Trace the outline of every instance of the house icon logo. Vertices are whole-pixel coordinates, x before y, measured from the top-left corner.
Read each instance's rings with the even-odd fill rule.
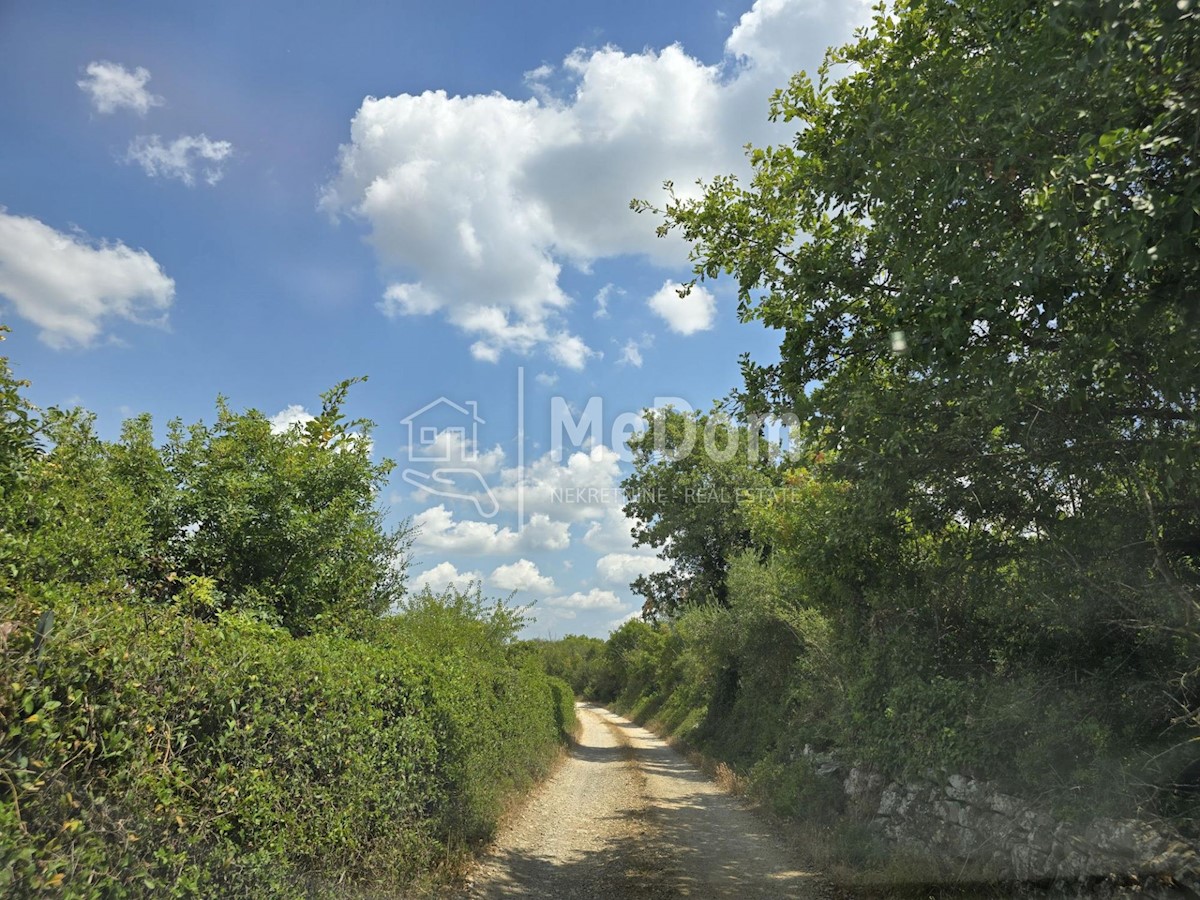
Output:
[[[443,396],[427,404],[401,420],[407,430],[409,467],[402,472],[402,479],[426,494],[471,502],[482,517],[491,518],[499,512],[499,503],[478,467],[472,466],[478,459],[478,426],[487,422],[479,416],[476,400],[459,404]],[[431,471],[421,467],[431,464],[435,466]]]
[[[445,397],[439,397],[400,421],[407,429],[408,456],[411,461],[416,458],[432,462],[475,461],[478,455],[478,426],[487,422],[478,415],[478,405],[476,401],[468,401],[461,405]],[[440,428],[434,424],[435,411],[459,415],[464,424]],[[455,456],[455,447],[459,448],[459,455]],[[431,424],[421,424],[420,420],[424,420]]]

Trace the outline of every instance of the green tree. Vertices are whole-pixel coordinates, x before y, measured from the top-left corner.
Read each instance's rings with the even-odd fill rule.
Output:
[[[743,496],[767,490],[775,483],[774,463],[777,450],[756,431],[737,424],[720,414],[684,413],[669,407],[645,412],[648,428],[628,439],[633,456],[634,472],[621,483],[627,501],[623,511],[638,522],[633,535],[637,544],[655,547],[672,565],[667,571],[639,577],[631,587],[646,599],[648,613],[670,615],[683,605],[714,600],[725,603],[728,559],[749,545],[750,535],[738,503]]]
[[[21,512],[16,498],[28,477],[31,463],[43,450],[39,441],[40,423],[38,411],[22,394],[29,382],[15,378],[7,356],[0,356],[0,587],[18,575],[20,562],[26,552]],[[10,329],[0,324],[0,341],[4,340]]]
[[[20,567],[22,580],[33,583],[103,584],[112,590],[123,589],[140,568],[149,546],[145,509],[134,487],[115,474],[110,445],[99,438],[94,429],[94,416],[80,409],[66,410],[50,408],[40,417],[39,434],[47,449],[29,463],[21,488],[13,497],[18,531],[24,535],[24,552]]]
[[[211,614],[226,606],[260,610],[296,633],[308,632],[323,622],[345,622],[386,612],[402,595],[411,530],[407,524],[388,530],[377,501],[393,463],[371,461],[370,422],[346,421],[342,411],[351,380],[324,394],[322,413],[304,425],[279,434],[258,410],[236,413],[219,399],[216,425],[171,423],[167,445],[157,448],[149,415],[126,420],[118,442],[105,442],[95,433],[94,416],[82,410],[36,410],[24,400],[5,360],[0,357],[0,514],[4,527],[0,550],[5,575],[36,592],[53,583],[92,586],[116,597],[134,593],[161,600],[180,599],[196,613]]]
[[[577,695],[585,695],[603,680],[603,658],[605,642],[597,638],[580,635],[567,635],[556,640],[533,640],[530,646],[540,659],[547,674],[567,682]]]
[[[28,387],[28,382],[15,377],[11,369],[8,358],[0,356],[0,493],[0,499],[10,496],[19,480],[26,472],[30,461],[38,455],[40,448],[38,441],[39,421],[37,411],[22,394],[22,389]],[[10,329],[0,324],[0,341],[4,340]]]
[[[929,765],[973,766],[1019,779],[1034,771],[1076,787],[1195,734],[1172,726],[1197,721],[1200,644],[1195,625],[1200,599],[1200,174],[1200,32],[1191,0],[1061,0],[1052,4],[1004,0],[899,0],[810,77],[802,73],[773,98],[772,116],[797,127],[791,144],[750,150],[753,179],[716,178],[692,201],[669,194],[660,232],[677,230],[691,243],[696,279],[735,277],[742,317],[781,332],[779,362],[765,365],[745,357],[736,406],[745,420],[768,412],[797,415],[805,466],[785,476],[793,489],[782,502],[742,501],[735,513],[782,589],[777,610],[812,609],[829,625],[830,670],[844,673],[845,703],[833,732],[892,771]],[[1158,778],[1150,764],[1132,774],[1143,786]],[[739,664],[732,694],[747,690]],[[689,476],[663,467],[664,479]]]
[[[692,244],[699,279],[731,272],[738,280],[741,317],[782,331],[781,361],[767,366],[744,359],[746,409],[798,411],[824,449],[837,449],[840,471],[875,480],[881,506],[913,504],[943,522],[959,517],[1020,530],[1053,528],[1064,510],[1117,485],[1173,580],[1200,543],[1197,420],[1199,380],[1200,167],[1196,166],[1200,96],[1200,47],[1192,3],[1071,0],[1046,5],[1003,0],[901,0],[853,43],[830,54],[815,79],[799,73],[773,100],[772,116],[799,126],[792,145],[751,150],[753,181],[716,178],[698,200],[669,199],[663,229],[679,229]]]
[[[324,395],[322,412],[308,423],[277,434],[265,416],[253,410],[237,415],[220,400],[215,426],[172,424],[165,455],[166,465],[180,486],[173,517],[176,527],[169,553],[181,572],[213,578],[216,588],[242,605],[258,606],[274,612],[291,631],[308,632],[324,617],[339,620],[362,614],[379,615],[401,597],[410,531],[407,524],[389,532],[375,502],[394,463],[371,461],[370,422],[346,421],[341,408],[352,381],[343,382]]]

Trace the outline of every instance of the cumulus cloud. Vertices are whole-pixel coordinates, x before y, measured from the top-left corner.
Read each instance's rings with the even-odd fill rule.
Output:
[[[605,589],[593,588],[586,592],[575,592],[568,595],[552,597],[546,600],[546,604],[555,607],[574,610],[618,610],[623,608],[623,603],[614,592]]]
[[[292,404],[277,413],[269,419],[272,433],[277,434],[285,433],[295,426],[303,426],[316,418],[299,404]]]
[[[615,631],[627,622],[632,620],[641,618],[642,613],[640,609],[635,609],[625,613],[609,622],[608,627],[610,631]]]
[[[472,469],[486,475],[499,471],[505,457],[505,452],[499,444],[488,450],[482,450],[458,428],[446,428],[437,431],[433,438],[425,443],[417,443],[407,448],[410,460],[415,463],[437,462],[441,466]]]
[[[603,553],[628,552],[636,545],[632,534],[637,520],[627,516],[619,506],[612,506],[604,510],[603,515],[600,519],[590,524],[583,538],[584,545],[595,551]]]
[[[202,134],[197,136],[184,135],[166,144],[159,135],[143,135],[136,138],[130,143],[127,153],[127,160],[139,164],[148,176],[178,179],[188,186],[194,186],[197,174],[209,185],[215,185],[224,176],[224,163],[233,154],[233,145],[227,141],[214,141]]]
[[[656,556],[634,553],[609,553],[597,560],[596,567],[597,575],[607,583],[618,584],[629,584],[640,576],[665,571],[671,567],[670,563]]]
[[[523,101],[498,94],[451,97],[442,91],[364,99],[351,124],[349,142],[341,148],[337,174],[325,187],[320,205],[332,214],[356,216],[365,222],[382,266],[405,274],[388,287],[381,307],[389,315],[440,314],[472,338],[471,352],[478,360],[495,361],[505,352],[528,353],[536,349],[564,355],[563,365],[582,366],[595,352],[563,329],[563,313],[570,301],[559,281],[564,264],[584,269],[597,259],[635,252],[674,267],[687,262],[680,239],[655,240],[653,224],[628,212],[630,197],[659,198],[663,180],[672,180],[683,197],[697,192],[694,180],[725,172],[746,172],[742,145],[786,138],[766,122],[767,98],[799,67],[815,68],[826,46],[844,40],[870,13],[865,0],[759,0],[731,31],[723,61],[705,65],[677,45],[628,54],[615,47],[572,51],[557,65],[543,65],[525,74],[532,97]],[[606,315],[608,296],[597,298],[596,315]]]
[[[513,467],[500,468],[497,475],[489,478],[491,494],[502,511],[510,514],[523,507],[527,519],[520,531],[494,523],[458,518],[443,503],[420,512],[414,521],[421,531],[417,544],[438,552],[474,555],[504,555],[527,550],[564,549],[570,545],[569,527],[574,523],[586,527],[582,543],[598,553],[630,553],[635,547],[631,532],[636,522],[621,510],[625,501],[619,455],[606,445],[598,444],[565,456],[551,450],[520,469]],[[412,496],[427,501],[432,495],[418,491]],[[476,496],[467,491],[460,496],[467,501]]]
[[[427,549],[471,555],[503,554],[515,551],[519,537],[513,530],[493,523],[470,520],[456,520],[453,512],[447,509],[443,503],[419,512],[413,519],[413,524],[417,531],[415,542],[417,546]]]
[[[553,387],[558,381],[558,375],[544,372],[536,374],[535,378],[536,382],[544,387]]]
[[[455,566],[449,562],[443,562],[419,573],[412,578],[409,584],[410,589],[414,592],[419,592],[427,588],[435,593],[439,593],[452,586],[462,591],[474,583],[481,582],[483,576],[477,571],[471,571],[459,572]]]
[[[556,335],[549,349],[550,356],[556,361],[570,369],[582,370],[589,358],[603,356],[603,354],[590,348],[578,337],[564,332]]]
[[[552,578],[541,574],[537,566],[529,560],[523,558],[514,563],[498,566],[489,577],[490,583],[501,590],[530,592],[547,594],[555,592],[556,587]]]
[[[130,109],[143,117],[151,107],[163,105],[164,99],[151,93],[145,88],[151,76],[148,70],[140,66],[131,71],[119,64],[106,61],[92,61],[86,68],[86,77],[77,82],[77,86],[89,96],[95,111],[108,115],[119,109]]]
[[[457,519],[442,503],[418,513],[412,520],[417,531],[415,545],[423,549],[467,555],[506,555],[522,550],[564,550],[570,543],[569,524],[552,520],[545,514],[533,514],[520,532],[489,522]]]
[[[726,43],[727,52],[746,61],[751,67],[769,72],[775,72],[803,67],[814,71],[826,47],[849,39],[854,28],[867,22],[873,0],[756,0],[752,8],[739,19]]]
[[[649,298],[648,305],[652,311],[666,322],[670,330],[683,335],[688,335],[711,329],[714,323],[716,308],[715,300],[711,293],[702,286],[698,285],[692,287],[686,296],[680,296],[681,284],[668,279],[659,290]]]
[[[494,493],[503,509],[515,509],[521,501],[526,511],[572,522],[600,518],[609,507],[622,505],[624,499],[619,486],[621,478],[618,454],[604,445],[595,445],[588,450],[571,453],[563,460],[552,452],[547,452],[526,466],[522,472],[515,468],[504,469]]]
[[[79,234],[64,234],[34,218],[11,215],[0,206],[0,294],[14,305],[18,314],[39,326],[41,340],[54,347],[91,344],[101,333],[104,320],[123,319],[142,324],[163,324],[174,298],[175,284],[147,251],[133,249],[120,242],[92,241]]]

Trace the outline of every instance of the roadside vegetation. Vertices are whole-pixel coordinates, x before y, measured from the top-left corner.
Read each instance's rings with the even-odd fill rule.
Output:
[[[1103,815],[1168,821],[1189,839],[1200,839],[1200,26],[1194,0],[900,0],[817,72],[797,76],[772,99],[771,117],[796,127],[791,144],[750,149],[751,180],[716,177],[697,193],[632,204],[690,243],[697,280],[732,278],[741,319],[779,332],[778,360],[742,359],[743,383],[711,413],[647,410],[648,429],[630,440],[635,469],[625,484],[637,542],[657,550],[669,568],[634,582],[646,612],[608,637],[519,642],[520,615],[473,592],[404,594],[408,530],[388,530],[376,502],[391,465],[372,461],[369,423],[344,418],[349,381],[326,393],[320,416],[280,434],[262,414],[219,407],[213,425],[172,423],[160,445],[148,417],[130,419],[117,442],[99,440],[85,411],[34,409],[0,359],[0,893],[107,897],[157,895],[317,896],[392,889],[453,866],[491,833],[508,797],[532,783],[573,730],[574,693],[611,703],[729,766],[730,777],[781,815],[805,820],[829,835],[830,860],[848,871],[887,871],[889,856],[813,761],[831,757],[896,780],[933,770],[984,778],[1075,821]],[[771,420],[790,426],[770,443]]]
[[[635,202],[691,243],[697,279],[734,278],[741,318],[781,332],[779,361],[743,360],[744,383],[711,415],[648,410],[649,430],[631,442],[636,470],[625,485],[642,544],[657,548],[671,568],[633,585],[646,599],[646,620],[624,624],[601,649],[576,643],[544,654],[579,660],[563,677],[725,762],[774,810],[843,830],[850,866],[881,862],[836,788],[816,775],[813,754],[826,754],[897,779],[931,770],[985,777],[1074,819],[1108,815],[1167,819],[1194,838],[1200,726],[1200,340],[1200,41],[1194,4],[1082,0],[1042,3],[903,0],[812,76],[799,75],[773,99],[772,117],[797,126],[792,144],[750,150],[753,180],[713,179],[694,200],[669,194],[664,209]],[[763,420],[790,421],[790,446],[766,445]]]
[[[545,675],[538,658],[516,641],[521,615],[473,592],[403,594],[408,529],[387,530],[375,499],[391,464],[371,462],[370,423],[343,419],[348,381],[326,394],[319,417],[279,434],[259,412],[235,413],[220,401],[215,424],[170,424],[166,444],[157,446],[148,417],[129,420],[119,441],[101,441],[84,411],[34,410],[4,359],[0,358],[0,892],[6,896],[340,896],[387,891],[452,874],[469,850],[489,838],[507,802],[544,772],[575,725],[572,689]]]

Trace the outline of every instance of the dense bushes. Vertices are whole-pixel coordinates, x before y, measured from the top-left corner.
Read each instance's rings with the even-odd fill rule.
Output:
[[[550,675],[564,681],[575,695],[594,694],[600,689],[596,686],[608,676],[608,669],[604,664],[605,641],[597,638],[575,635],[570,635],[554,641],[534,640],[529,646],[538,655],[546,672]]]
[[[149,416],[128,420],[118,442],[101,441],[86,411],[50,409],[38,417],[22,406],[0,411],[19,425],[12,469],[0,503],[9,536],[1,551],[15,583],[29,585],[63,583],[117,586],[150,600],[178,601],[194,578],[203,578],[207,587],[191,593],[192,611],[200,617],[228,609],[250,611],[299,635],[322,627],[368,619],[387,610],[400,597],[410,535],[408,526],[388,529],[376,501],[393,463],[372,461],[369,421],[346,422],[341,410],[351,381],[324,394],[322,412],[306,424],[282,431],[256,410],[235,414],[219,399],[216,425],[170,423],[166,444],[156,447]],[[0,379],[19,389],[4,367]]]
[[[506,649],[515,621],[503,608],[488,611],[474,595],[418,596],[410,613],[379,621],[366,635],[320,634],[297,638],[236,611],[201,622],[175,608],[62,593],[52,600],[56,621],[39,654],[32,646],[40,604],[22,599],[6,618],[7,641],[0,671],[0,725],[4,732],[0,878],[6,891],[19,894],[59,883],[72,895],[125,896],[155,892],[279,895],[333,892],[335,884],[394,884],[452,860],[455,849],[487,837],[509,792],[527,786],[547,765],[569,722],[553,683],[529,657]]]
[[[537,656],[514,638],[523,620],[503,605],[488,605],[477,591],[403,597],[397,613],[379,616],[401,596],[407,534],[385,529],[375,499],[389,463],[371,463],[367,423],[341,423],[345,384],[328,393],[323,413],[305,426],[278,434],[259,413],[233,414],[222,404],[216,428],[173,426],[165,448],[155,447],[148,419],[131,420],[116,444],[97,439],[86,413],[33,410],[0,357],[0,814],[0,894],[22,896],[49,889],[74,897],[167,896],[342,896],[353,887],[389,890],[460,861],[466,849],[489,836],[508,797],[542,773],[574,728],[573,694],[567,685],[546,675]]]
[[[794,800],[811,788],[805,749],[872,767],[886,777],[918,776],[930,769],[985,777],[1016,793],[1039,797],[1066,815],[1195,815],[1180,804],[1175,780],[1194,756],[1190,679],[1197,657],[1194,639],[1148,620],[1119,620],[1114,611],[1092,615],[1100,598],[1072,598],[1069,580],[1009,573],[988,581],[988,561],[955,560],[956,579],[935,535],[893,549],[894,570],[854,569],[856,559],[824,537],[803,539],[797,520],[819,515],[813,510],[753,510],[760,540],[771,536],[769,559],[752,550],[730,561],[726,604],[698,603],[663,622],[627,622],[609,638],[603,657],[606,674],[592,679],[591,692],[730,764],[781,809],[817,809]],[[1059,603],[1046,602],[1047,580],[1061,592]],[[861,533],[847,542],[853,549],[869,539]],[[959,549],[959,536],[949,535],[944,544]]]
[[[653,622],[624,625],[607,643],[608,696],[734,764],[786,809],[821,806],[803,752],[808,747],[898,778],[932,769],[982,776],[1072,814],[1173,815],[1196,834],[1194,777],[1200,710],[1200,318],[1196,301],[1200,240],[1195,122],[1200,103],[1195,9],[1188,3],[903,0],[878,7],[872,24],[774,96],[771,116],[796,127],[791,142],[749,150],[750,178],[718,177],[683,197],[668,191],[659,234],[677,231],[690,244],[696,279],[735,279],[739,316],[779,332],[778,359],[742,359],[743,383],[712,417],[647,410],[648,430],[636,437],[626,513],[641,520],[634,536],[658,549],[671,568],[632,587],[644,595]],[[732,455],[713,453],[693,433],[716,420]],[[785,424],[790,446],[762,450],[771,417]]]

